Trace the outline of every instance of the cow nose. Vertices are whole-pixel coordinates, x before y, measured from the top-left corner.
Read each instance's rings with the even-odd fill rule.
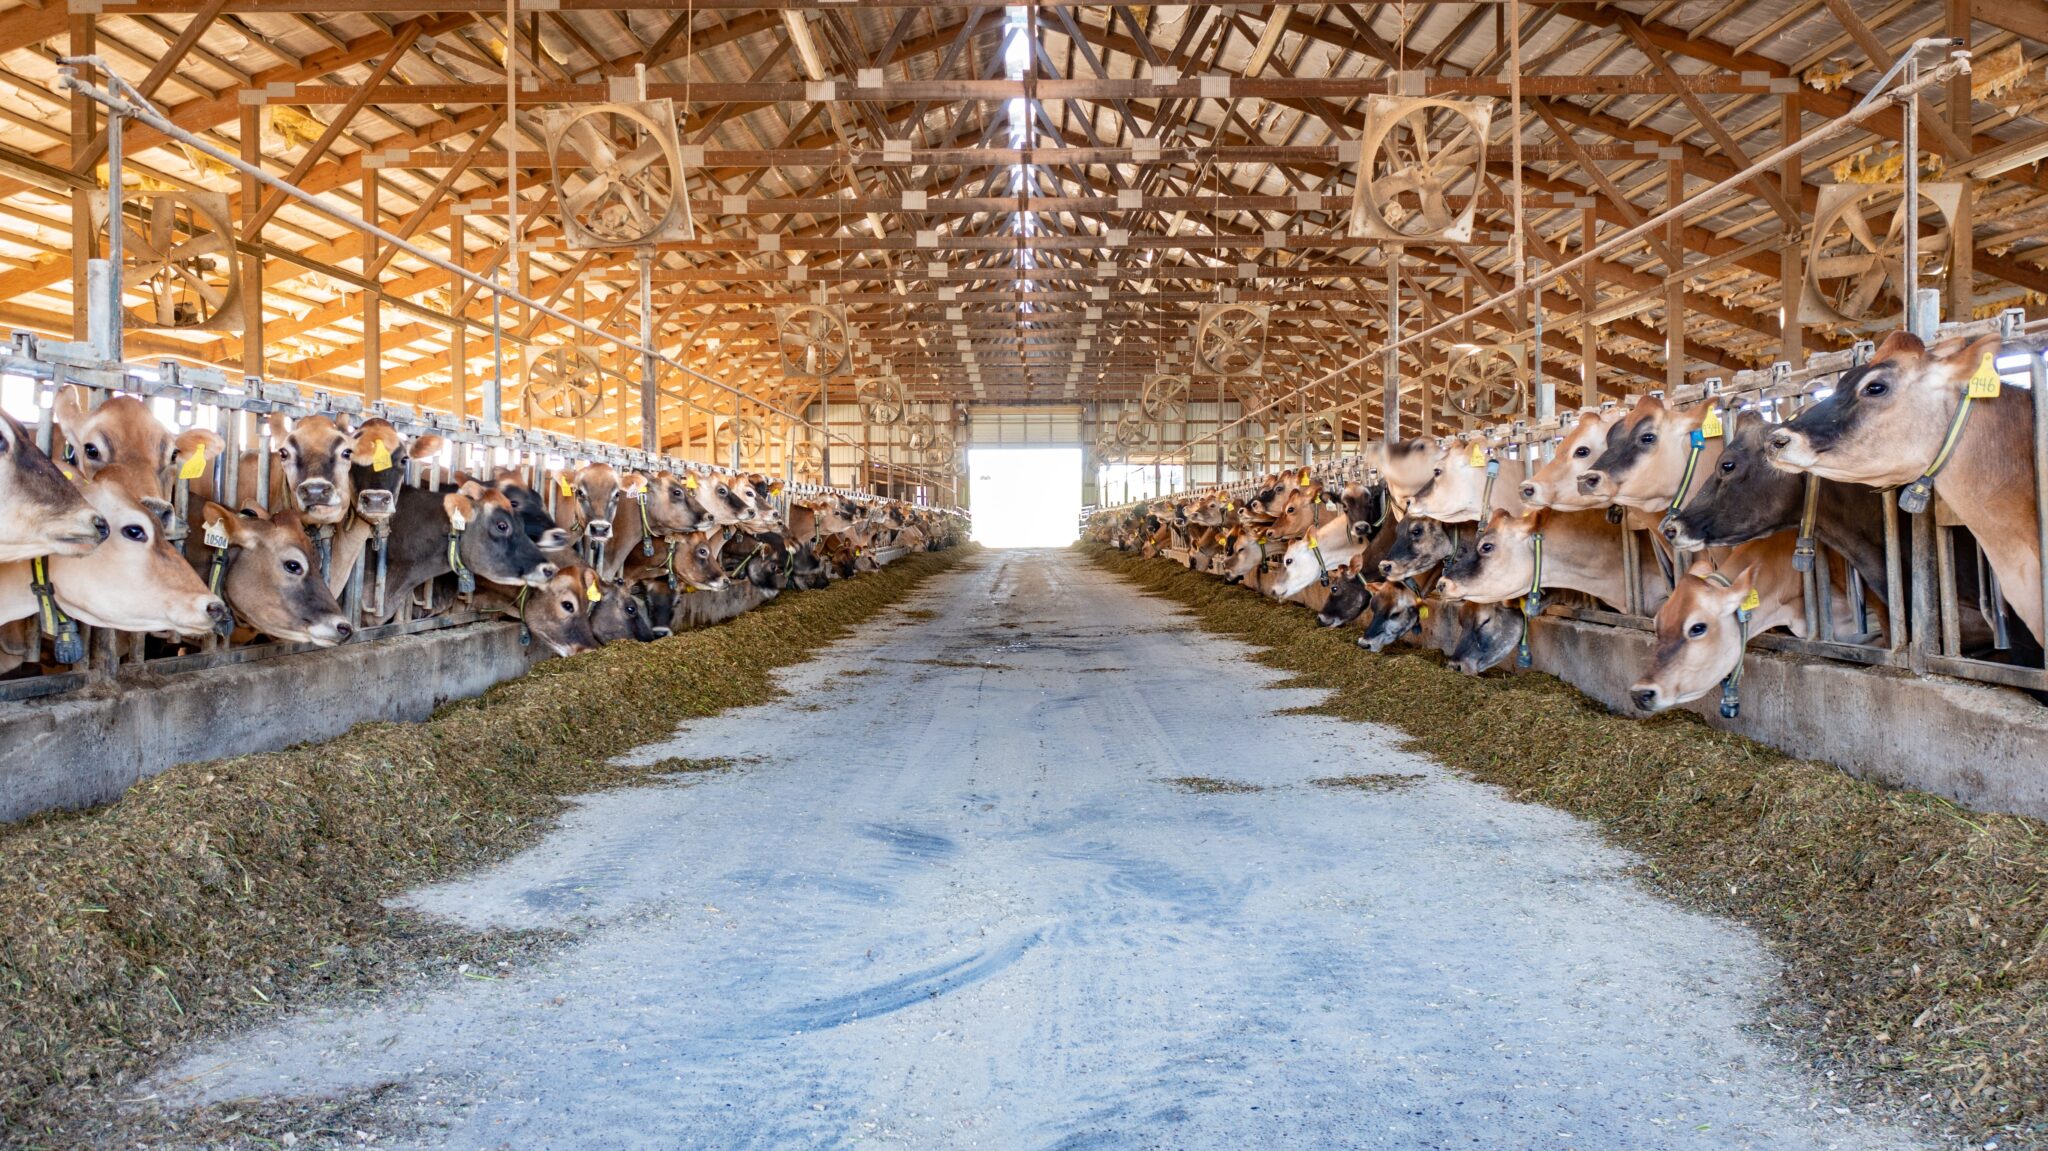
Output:
[[[1389,560],[1382,560],[1379,564],[1379,569],[1382,576],[1386,578],[1391,578],[1393,573],[1394,565],[1393,561]]]
[[[110,531],[109,524],[103,516],[95,515],[92,520],[93,526],[99,540],[104,541],[108,538]]]
[[[1589,471],[1582,474],[1578,481],[1580,489],[1589,494],[1595,492],[1604,478],[1603,473]]]
[[[1655,707],[1658,697],[1656,688],[1635,688],[1630,694],[1630,698],[1637,708],[1647,711]]]
[[[297,485],[296,492],[303,506],[316,506],[326,504],[333,495],[334,487],[330,482],[323,480],[306,480]]]
[[[559,569],[557,565],[550,563],[542,563],[535,571],[539,582],[544,582],[556,575]]]
[[[1537,497],[1538,492],[1535,484],[1531,483],[1526,483],[1519,488],[1519,493],[1522,499],[1526,502],[1534,501]]]
[[[608,540],[612,533],[612,523],[607,520],[593,520],[588,525],[588,535],[594,540]]]
[[[1767,439],[1768,446],[1775,450],[1782,450],[1787,448],[1791,445],[1793,438],[1793,433],[1786,429],[1780,428],[1772,431]]]
[[[217,598],[209,598],[206,602],[205,613],[209,619],[217,623],[227,618],[227,608],[223,601]]]
[[[1679,526],[1676,520],[1667,520],[1661,527],[1661,534],[1669,541],[1676,542],[1679,535]]]
[[[345,642],[353,636],[354,630],[350,625],[345,622],[339,622],[334,625],[334,630],[337,636],[340,640]]]

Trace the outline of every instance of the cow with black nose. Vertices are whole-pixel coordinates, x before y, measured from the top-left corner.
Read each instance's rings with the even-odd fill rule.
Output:
[[[474,590],[478,580],[513,586],[543,584],[560,570],[528,533],[526,517],[514,509],[511,500],[499,489],[470,479],[457,487],[424,488],[406,487],[401,490],[390,536],[386,597],[376,621],[389,619],[420,585],[453,574],[458,592]]]

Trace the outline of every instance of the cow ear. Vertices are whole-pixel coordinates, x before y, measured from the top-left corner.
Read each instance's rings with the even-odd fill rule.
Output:
[[[1916,336],[1904,330],[1898,330],[1891,333],[1882,341],[1872,359],[1872,364],[1898,358],[1913,357],[1923,355],[1926,349],[1924,343]]]
[[[2002,339],[1994,333],[1966,343],[1961,338],[1945,341],[1934,350],[1934,355],[1952,376],[1966,376],[1973,372],[1986,357],[1995,358],[2003,345]]]
[[[1730,578],[1729,592],[1746,598],[1755,588],[1759,565],[1755,562],[1751,562]]]
[[[330,418],[334,427],[344,435],[353,437],[356,433],[356,428],[353,417],[346,413],[337,413]]]
[[[249,536],[248,520],[220,504],[210,500],[205,502],[200,519],[203,538],[208,537],[207,542],[224,535],[230,544],[240,546],[245,544]]]
[[[76,438],[75,425],[89,413],[83,389],[77,385],[67,385],[59,389],[55,402],[53,414],[58,427],[64,432],[67,438]]]
[[[194,479],[204,475],[209,462],[220,458],[225,449],[225,440],[217,433],[209,429],[194,427],[181,432],[174,441],[171,464],[177,467],[179,478]]]
[[[282,444],[289,431],[285,418],[282,413],[272,412],[264,417],[274,447]]]
[[[425,463],[443,454],[447,447],[447,442],[444,437],[433,433],[426,433],[413,438],[410,442],[405,444],[405,453],[408,457]]]
[[[642,473],[626,473],[621,482],[621,491],[629,498],[637,499],[644,494],[648,486],[648,478]]]
[[[270,522],[274,525],[281,526],[300,533],[304,531],[302,518],[298,510],[290,507],[285,507],[273,511],[270,515]]]
[[[1713,562],[1703,554],[1689,566],[1686,575],[1703,580],[1714,571]]]
[[[467,493],[473,485],[466,485],[462,492],[450,493],[444,496],[443,506],[451,531],[463,532],[476,519],[476,503]]]
[[[491,487],[473,479],[467,479],[459,485],[459,493],[472,502],[481,501],[494,491]]]

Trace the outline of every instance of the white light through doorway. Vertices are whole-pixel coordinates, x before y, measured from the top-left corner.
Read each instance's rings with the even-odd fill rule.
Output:
[[[974,540],[988,547],[1062,547],[1076,540],[1081,497],[1082,455],[1079,448],[1042,449],[973,449],[970,453],[970,505]]]

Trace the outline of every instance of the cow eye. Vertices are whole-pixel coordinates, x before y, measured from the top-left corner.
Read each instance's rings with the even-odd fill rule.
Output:
[[[1736,467],[1736,462],[1732,459],[1723,459],[1719,465],[1719,471],[1723,473],[1732,473]]]
[[[572,600],[563,600],[560,605],[563,611],[568,614],[575,614],[576,610],[576,603]]]
[[[97,461],[101,458],[101,450],[96,444],[88,443],[84,447],[84,454],[89,459]]]
[[[497,534],[503,535],[509,533],[511,527],[510,520],[503,518],[499,518],[494,521],[492,530]]]
[[[145,528],[137,524],[130,524],[123,527],[122,532],[124,538],[136,542],[147,542],[148,534]]]
[[[675,500],[681,500],[683,495],[683,488],[671,486],[671,498]]]
[[[1495,545],[1490,541],[1480,545],[1478,550],[1482,554],[1492,554],[1495,549]]]
[[[1655,433],[1644,433],[1639,439],[1639,443],[1646,446],[1653,445],[1656,443],[1657,437]]]
[[[339,453],[340,457],[344,460],[348,460],[352,459],[353,451],[351,447],[343,447]]]
[[[696,555],[700,558],[708,558],[708,548],[702,547],[696,548]]]
[[[630,617],[638,616],[637,606],[629,602],[625,606],[624,610],[626,615]]]
[[[1588,457],[1591,453],[1589,447],[1582,445],[1574,450],[1573,455],[1574,458],[1583,458]]]
[[[1433,476],[1442,476],[1442,470],[1439,466],[1438,468],[1433,469]]]
[[[1687,627],[1687,634],[1688,638],[1696,639],[1704,637],[1708,631],[1708,625],[1704,622],[1696,622]]]
[[[1889,386],[1882,380],[1873,380],[1863,385],[1863,394],[1870,396],[1880,396],[1886,394]]]
[[[720,496],[728,496],[731,494],[729,488],[725,485],[719,485],[716,490]]]
[[[277,454],[281,460],[289,461],[292,457],[292,453],[291,448],[287,445],[282,445],[277,450]]]
[[[301,562],[295,559],[288,559],[283,562],[283,568],[289,574],[295,576],[302,576],[305,572],[305,567]]]

